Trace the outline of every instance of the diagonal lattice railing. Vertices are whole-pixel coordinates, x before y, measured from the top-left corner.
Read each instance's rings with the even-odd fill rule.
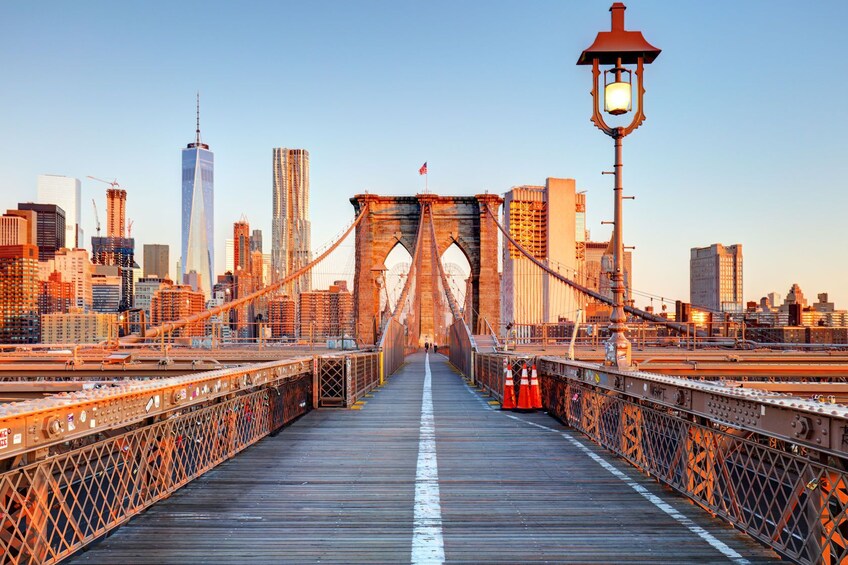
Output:
[[[736,389],[695,383],[681,384],[668,377],[649,377],[656,383],[646,391],[630,382],[650,375],[632,372],[607,378],[603,371],[555,358],[542,358],[538,360],[544,407],[548,412],[659,481],[665,483],[789,559],[806,565],[848,563],[848,460],[844,457],[848,444],[843,437],[834,437],[830,444],[815,437],[816,430],[801,431],[805,409],[822,430],[833,429],[843,434],[848,427],[827,421],[827,417],[841,421],[848,419],[844,407],[834,405],[825,417],[814,402],[802,407],[803,402],[783,397],[743,393]],[[482,354],[475,356],[475,378],[480,387],[499,399],[503,388],[503,374],[509,366],[516,372],[530,359],[504,354]],[[760,415],[776,412],[775,420],[753,425],[750,415],[753,406]],[[728,426],[727,418],[747,418],[748,426]],[[719,404],[737,407],[723,414],[714,408]],[[795,419],[789,411],[795,409],[800,417]]]
[[[137,427],[116,435],[106,435],[98,441],[0,474],[0,565],[55,563],[125,522],[135,515],[308,410],[311,404],[312,370],[289,377],[278,384],[206,406],[199,406],[174,413],[172,417],[144,427]]]

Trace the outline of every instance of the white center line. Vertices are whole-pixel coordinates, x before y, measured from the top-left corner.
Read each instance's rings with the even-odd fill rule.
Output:
[[[659,497],[651,493],[643,486],[633,480],[585,446],[569,434],[544,425],[522,419],[513,415],[505,414],[507,417],[529,425],[559,434],[610,473],[634,490],[672,518],[698,536],[733,562],[739,565],[745,565],[751,563],[740,554],[664,501]]]
[[[425,355],[425,376],[423,388],[419,437],[419,445],[416,474],[413,532],[411,559],[412,564],[422,564],[443,563],[445,559],[442,531],[442,525],[433,411],[431,377],[429,354]]]

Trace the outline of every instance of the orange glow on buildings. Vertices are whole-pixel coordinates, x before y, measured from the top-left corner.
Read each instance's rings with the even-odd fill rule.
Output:
[[[38,247],[31,244],[10,246],[0,246],[0,343],[36,343],[39,339],[39,325],[38,302],[39,287],[38,270]]]
[[[151,300],[150,315],[152,325],[160,325],[164,323],[177,320],[203,311],[205,302],[204,293],[200,291],[195,291],[188,285],[170,285],[166,284],[154,293]],[[198,336],[206,335],[203,322],[199,322],[174,331],[174,337]]]

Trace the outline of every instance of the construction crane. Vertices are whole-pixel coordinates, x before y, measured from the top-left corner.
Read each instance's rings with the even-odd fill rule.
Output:
[[[103,183],[108,184],[113,188],[120,188],[120,186],[116,179],[112,181],[108,181],[92,176],[88,175],[87,178],[98,181]]]
[[[99,218],[95,200],[96,199],[92,198],[92,204],[93,206],[96,223],[97,238],[98,237],[100,237],[101,226]]]
[[[127,237],[130,238],[132,237],[131,233],[133,228],[134,220],[130,219],[128,219],[127,228]]]

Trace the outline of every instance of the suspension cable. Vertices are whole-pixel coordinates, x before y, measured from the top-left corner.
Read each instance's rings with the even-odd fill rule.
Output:
[[[290,275],[262,289],[232,301],[174,321],[167,322],[161,325],[146,330],[144,337],[136,334],[123,337],[118,341],[122,344],[128,344],[135,343],[144,339],[158,337],[163,333],[167,334],[188,325],[205,321],[212,317],[251,303],[257,299],[276,291],[309,271],[336,249],[358,225],[368,210],[367,202],[353,222],[337,240],[312,261]]]
[[[534,257],[514,239],[500,223],[490,207],[486,204],[486,210],[506,239],[530,261],[556,279],[584,294],[609,305],[614,306],[614,300],[573,281],[551,269],[542,262]],[[684,323],[672,322],[666,319],[625,304],[623,309],[628,313],[650,322],[662,324],[683,334],[691,333],[691,328]],[[707,333],[697,329],[695,334],[699,337],[707,337]]]

